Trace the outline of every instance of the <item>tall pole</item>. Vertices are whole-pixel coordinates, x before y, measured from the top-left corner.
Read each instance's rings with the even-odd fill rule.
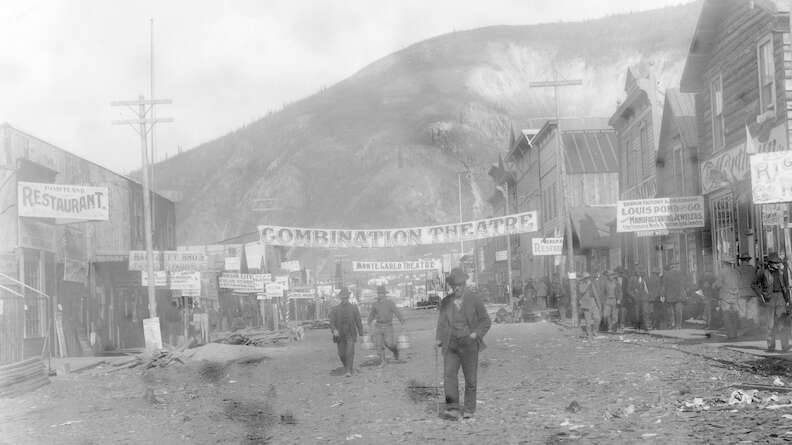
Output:
[[[562,210],[563,212],[562,217],[564,222],[567,244],[567,266],[572,312],[572,323],[575,328],[579,325],[578,314],[578,306],[576,284],[576,273],[575,269],[571,219],[570,216],[569,204],[566,192],[566,181],[565,152],[563,144],[562,132],[562,128],[559,111],[560,107],[560,101],[558,93],[558,87],[582,85],[582,80],[569,80],[559,81],[556,75],[556,79],[552,81],[536,82],[529,83],[529,87],[553,87],[555,107],[556,133],[558,152],[560,196],[563,202]]]
[[[459,216],[460,230],[463,223],[462,197],[462,193],[461,178],[462,172],[458,172],[458,194],[459,212]],[[461,232],[460,235],[460,260],[464,253],[464,242]]]
[[[152,239],[152,228],[150,192],[149,186],[148,153],[147,141],[148,133],[155,123],[162,122],[173,122],[172,118],[164,118],[154,119],[147,116],[155,104],[171,104],[170,100],[165,99],[161,100],[145,99],[141,93],[137,100],[111,102],[111,106],[126,106],[137,115],[135,119],[113,121],[114,124],[129,125],[140,135],[143,184],[144,223],[145,241],[147,256],[148,291],[149,309],[149,318],[157,318],[155,290],[154,263]]]
[[[145,119],[140,119],[139,123],[140,127],[143,183],[144,226],[145,234],[145,241],[147,256],[148,289],[149,311],[149,317],[153,318],[157,317],[157,309],[155,291],[155,283],[153,254],[151,206],[150,198],[149,185],[148,156],[146,130],[146,123]],[[139,95],[138,112],[139,116],[145,116],[146,112],[143,95]]]
[[[513,291],[512,286],[513,286],[512,275],[512,257],[511,238],[511,234],[507,232],[507,269],[508,267],[507,275],[508,283],[507,287],[508,291],[508,303],[510,303],[513,295]],[[510,215],[509,190],[509,184],[507,180],[504,184],[505,211],[506,215]]]
[[[150,21],[150,98],[154,98],[154,40],[153,17]],[[155,138],[155,129],[153,124],[150,129],[150,149],[151,153],[150,160],[150,175],[149,179],[150,183],[150,188],[154,190],[154,164],[156,163]],[[156,218],[156,206],[153,206],[151,216],[153,222]],[[155,106],[152,105],[151,110],[151,118],[155,120]],[[153,227],[152,225],[152,239],[153,237]]]

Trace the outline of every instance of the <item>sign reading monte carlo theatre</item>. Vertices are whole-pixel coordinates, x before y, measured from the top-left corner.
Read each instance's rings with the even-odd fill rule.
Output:
[[[474,240],[511,234],[534,232],[537,230],[536,211],[521,213],[467,222],[433,226],[393,229],[335,229],[297,228],[263,225],[258,227],[261,242],[265,244],[304,247],[339,248],[360,247],[365,248],[410,246],[459,242],[466,240]]]
[[[682,229],[700,227],[704,227],[704,201],[702,196],[688,196],[686,197],[674,197],[637,200],[617,201],[617,232],[637,232]]]
[[[108,189],[104,187],[25,182],[19,181],[18,186],[18,215],[25,217],[54,218],[74,220],[96,221],[98,220],[105,221],[109,220],[109,208]]]
[[[433,259],[427,260],[420,259],[412,261],[352,261],[353,271],[372,272],[403,272],[422,271],[441,270],[441,261]]]

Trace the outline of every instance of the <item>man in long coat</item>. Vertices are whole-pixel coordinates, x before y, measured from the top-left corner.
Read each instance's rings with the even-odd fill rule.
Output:
[[[350,295],[347,288],[342,288],[338,295],[342,302],[332,308],[329,315],[330,327],[333,336],[333,340],[337,345],[338,355],[346,372],[346,377],[350,377],[354,371],[354,367],[355,345],[358,335],[363,335],[363,326],[359,311],[357,306],[350,303],[349,299]]]

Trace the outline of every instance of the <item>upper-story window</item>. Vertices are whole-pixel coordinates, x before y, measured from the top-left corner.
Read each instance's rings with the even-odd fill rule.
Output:
[[[723,148],[725,144],[725,139],[724,134],[725,132],[723,110],[723,89],[722,76],[718,75],[710,82],[710,90],[712,117],[712,131],[713,151],[717,151]]]
[[[681,144],[675,146],[673,149],[673,181],[672,188],[674,188],[678,194],[683,194],[687,192],[685,173],[685,169],[684,152]]]
[[[772,34],[760,40],[757,47],[760,95],[760,112],[762,113],[768,110],[775,110],[776,95],[775,86],[775,72]]]

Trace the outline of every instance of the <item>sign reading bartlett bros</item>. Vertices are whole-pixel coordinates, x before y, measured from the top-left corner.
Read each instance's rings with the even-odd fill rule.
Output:
[[[685,197],[678,197],[635,200],[617,201],[617,232],[631,232],[680,229],[704,227],[704,202],[702,196],[689,196]]]
[[[54,218],[77,220],[105,221],[109,220],[109,208],[108,189],[104,187],[97,187],[72,185],[25,182],[19,181],[18,186],[18,196],[19,216],[27,217]]]
[[[259,226],[260,241],[265,244],[291,246],[333,248],[358,247],[393,247],[448,243],[454,243],[464,240],[473,240],[505,235],[532,232],[537,231],[536,211],[521,213],[461,223],[433,226],[395,229],[367,229],[363,230],[343,229],[296,228],[264,225]]]

